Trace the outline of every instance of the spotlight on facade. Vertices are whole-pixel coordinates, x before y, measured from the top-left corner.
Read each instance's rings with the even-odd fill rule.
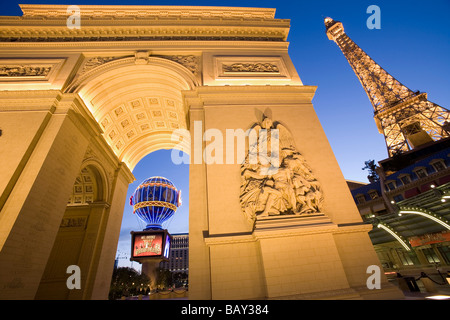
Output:
[[[433,296],[424,297],[427,299],[440,300],[445,300],[450,299],[450,296],[446,295],[435,295]]]

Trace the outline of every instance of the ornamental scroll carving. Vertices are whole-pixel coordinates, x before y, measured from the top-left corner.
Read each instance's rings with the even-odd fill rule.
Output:
[[[118,59],[118,57],[94,57],[88,59],[83,66],[83,68],[80,74],[82,74],[94,68],[104,64],[113,60]]]
[[[302,155],[296,150],[292,136],[286,127],[266,117],[260,123],[256,123],[252,128],[258,133],[267,129],[267,142],[260,138],[254,143],[249,145],[249,151],[241,167],[240,205],[245,216],[253,225],[257,219],[270,216],[291,215],[300,215],[320,212],[322,208],[323,196],[320,184],[314,176],[310,167]],[[278,137],[279,141],[278,146],[279,164],[278,168],[268,168],[271,164],[265,164],[261,161],[249,161],[252,152],[259,152],[262,143],[266,143],[266,146],[271,146],[270,140]],[[273,152],[267,148],[267,153]]]
[[[164,58],[178,63],[182,65],[192,72],[194,75],[198,75],[199,65],[199,57],[192,55],[185,55],[187,56],[181,55],[172,55],[170,56],[161,56],[161,58]]]
[[[154,56],[156,57],[163,58],[169,60],[179,63],[185,67],[195,75],[197,75],[199,70],[199,57],[192,55],[182,55],[160,56]],[[82,70],[81,70],[80,74],[83,74],[88,71],[94,68],[102,65],[108,62],[119,59],[124,57],[92,57],[87,60],[83,66]],[[146,60],[144,64],[148,63]],[[148,54],[147,57],[148,59]]]
[[[280,71],[277,65],[270,63],[234,63],[230,65],[222,64],[223,72],[236,72],[263,73],[279,73]]]
[[[51,66],[32,66],[17,65],[13,66],[0,66],[0,77],[36,77],[34,76],[46,77],[50,72],[52,68]]]

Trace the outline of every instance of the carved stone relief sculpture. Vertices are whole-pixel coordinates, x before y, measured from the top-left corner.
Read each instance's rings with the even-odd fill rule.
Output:
[[[260,73],[258,72],[267,73],[279,73],[279,68],[275,64],[269,63],[232,63],[234,64],[226,65],[228,64],[223,64],[223,72],[255,72]]]
[[[0,66],[0,77],[27,77],[44,76],[44,77],[48,75],[51,69],[51,66],[39,66],[21,65],[17,65],[15,66]]]
[[[314,176],[310,167],[302,155],[296,149],[293,138],[287,128],[278,122],[274,122],[266,116],[260,123],[256,123],[252,129],[258,138],[254,142],[250,141],[248,153],[241,167],[240,203],[244,214],[249,221],[254,224],[257,219],[264,217],[286,215],[300,215],[320,212],[322,208],[323,196],[320,184]],[[252,161],[252,156],[256,153],[260,154],[261,148],[267,148],[267,154],[275,155],[279,157],[277,166],[258,156],[256,161]],[[273,146],[271,139],[279,139],[278,150],[269,150],[268,146]],[[260,136],[267,137],[261,140]],[[261,136],[261,132],[266,133]]]
[[[84,63],[83,68],[80,73],[81,74],[83,74],[88,71],[94,68],[119,58],[115,57],[91,57]]]
[[[182,65],[192,72],[195,75],[197,75],[199,71],[199,57],[192,55],[174,55],[170,56],[161,56],[159,57],[164,58],[178,63]]]

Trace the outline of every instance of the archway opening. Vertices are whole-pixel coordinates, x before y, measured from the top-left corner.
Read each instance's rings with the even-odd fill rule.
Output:
[[[99,239],[98,228],[110,205],[106,201],[109,192],[106,182],[106,177],[98,163],[87,161],[82,167],[75,180],[69,197],[67,201],[67,206],[62,219],[48,260],[35,297],[37,299],[82,299],[92,289],[87,280],[92,276],[90,272],[92,263],[97,253],[95,247]],[[85,290],[71,290],[67,285],[67,267],[76,265],[84,272],[80,275],[79,284]]]
[[[189,163],[175,164],[172,160],[172,150],[158,150],[149,154],[138,162],[133,171],[136,180],[130,184],[127,193],[127,200],[129,199],[139,185],[146,179],[153,176],[161,176],[170,180],[181,193],[182,203],[173,216],[163,224],[163,228],[168,230],[171,235],[176,237],[180,235],[188,236],[189,230]],[[136,216],[133,212],[133,208],[128,201],[127,201],[124,210],[121,229],[117,249],[115,268],[132,268],[139,272],[142,272],[142,265],[135,261],[130,261],[131,249],[131,231],[142,231],[145,227],[145,223]],[[188,274],[188,254],[184,254],[176,257],[174,264],[177,269],[173,269],[170,265],[160,264],[161,268],[168,271],[172,274],[171,281],[177,273]],[[155,287],[156,283],[151,286]]]
[[[83,109],[86,115],[98,124],[102,137],[92,137],[78,175],[75,180],[60,227],[37,294],[36,299],[89,299],[107,294],[114,264],[114,251],[118,238],[121,251],[121,236],[130,239],[130,230],[143,230],[130,210],[129,196],[124,193],[126,183],[132,180],[131,170],[136,180],[128,188],[128,193],[133,192],[138,184],[152,175],[167,176],[183,193],[184,204],[171,221],[172,227],[178,224],[178,229],[168,229],[174,233],[188,232],[188,212],[189,164],[163,169],[156,164],[172,164],[170,155],[174,147],[189,153],[189,138],[173,141],[172,134],[176,129],[188,129],[188,111],[183,100],[182,92],[194,89],[197,84],[195,76],[186,68],[180,64],[163,58],[152,57],[138,63],[134,55],[104,63],[87,71],[73,81],[65,92],[78,94],[87,110]],[[67,286],[67,268],[70,264],[81,268],[81,290],[70,290]],[[120,222],[118,213],[124,210],[123,217],[125,223],[119,235],[116,230]],[[116,174],[126,166],[127,178],[121,178]],[[73,216],[74,220],[69,220],[70,228],[62,228],[69,218]],[[62,252],[66,252],[67,259],[60,259]],[[133,223],[129,229],[127,222],[130,218]],[[184,223],[176,222],[179,216]],[[125,206],[121,205],[126,197]],[[131,246],[127,244],[129,252]]]
[[[76,90],[103,131],[104,138],[118,158],[126,164],[131,171],[142,158],[154,151],[162,149],[182,148],[189,151],[188,137],[181,137],[182,142],[172,140],[173,131],[179,129],[188,129],[188,111],[183,100],[182,91],[193,89],[197,83],[193,74],[180,64],[165,59],[152,57],[148,60],[147,64],[136,64],[134,58],[126,58],[110,62],[93,69],[83,76],[85,80]]]

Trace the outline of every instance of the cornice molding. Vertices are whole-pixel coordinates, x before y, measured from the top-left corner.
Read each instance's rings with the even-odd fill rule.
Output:
[[[184,25],[174,26],[163,26],[159,25],[153,26],[112,26],[108,25],[104,26],[84,26],[79,29],[70,29],[65,26],[5,26],[0,26],[0,42],[55,42],[70,41],[74,42],[89,41],[144,41],[167,40],[206,40],[211,41],[215,40],[228,41],[286,41],[289,30],[288,28],[267,27],[253,26],[249,27],[235,26],[188,26]]]
[[[275,9],[269,8],[237,7],[201,6],[174,6],[140,5],[79,5],[80,11],[82,11],[83,15],[99,17],[108,16],[132,17],[141,16],[192,17],[199,17],[244,18],[273,19],[275,15]],[[19,4],[24,16],[67,16],[67,9],[70,5],[52,5],[30,4]]]
[[[67,28],[67,19],[71,16],[67,11],[68,5],[21,5],[24,15],[20,17],[0,17],[0,42],[29,42],[38,41],[42,42],[73,41],[105,41],[118,40],[125,41],[172,40],[212,40],[281,41],[286,41],[290,26],[290,19],[274,19],[275,10],[260,8],[199,7],[145,6],[80,6],[80,28]]]
[[[303,226],[294,224],[293,226],[286,225],[280,228],[273,228],[273,230],[268,230],[260,231],[256,230],[252,233],[230,234],[220,235],[222,234],[214,235],[210,235],[204,238],[206,246],[255,242],[267,239],[303,236],[307,236],[327,233],[331,235],[334,235],[350,233],[362,233],[366,234],[374,228],[371,224],[359,223],[339,225],[330,222],[324,223],[320,219],[321,223],[307,225]],[[296,220],[308,219],[308,216],[297,216]]]
[[[279,106],[285,104],[310,104],[314,96],[317,86],[313,86],[297,85],[293,86],[263,85],[254,85],[250,86],[204,86],[198,87],[194,90],[182,92],[188,105],[200,102],[209,107],[216,105],[224,106],[224,100],[228,106],[236,105],[260,103],[262,100],[266,104],[270,104],[274,103]]]
[[[0,90],[0,112],[19,111],[44,111],[46,112],[50,110],[55,110],[56,106],[61,99],[62,93],[58,90],[26,90],[20,91]]]
[[[146,50],[150,47],[152,48],[166,50],[169,43],[171,49],[177,49],[191,51],[215,50],[219,49],[224,50],[236,50],[236,48],[255,51],[264,50],[270,50],[272,54],[277,50],[285,52],[289,46],[289,42],[279,41],[256,41],[230,40],[226,41],[214,40],[198,40],[194,41],[184,40],[172,41],[168,42],[161,39],[154,40],[130,41],[122,41],[118,40],[67,42],[62,41],[48,42],[39,42],[37,39],[31,42],[2,42],[0,38],[0,46],[5,54],[11,51],[15,52],[19,49],[22,51],[32,51],[38,48],[44,50],[63,50],[66,52],[79,52],[81,46],[86,52],[104,50],[111,50],[115,52],[118,46],[125,49],[135,50],[139,49]]]

